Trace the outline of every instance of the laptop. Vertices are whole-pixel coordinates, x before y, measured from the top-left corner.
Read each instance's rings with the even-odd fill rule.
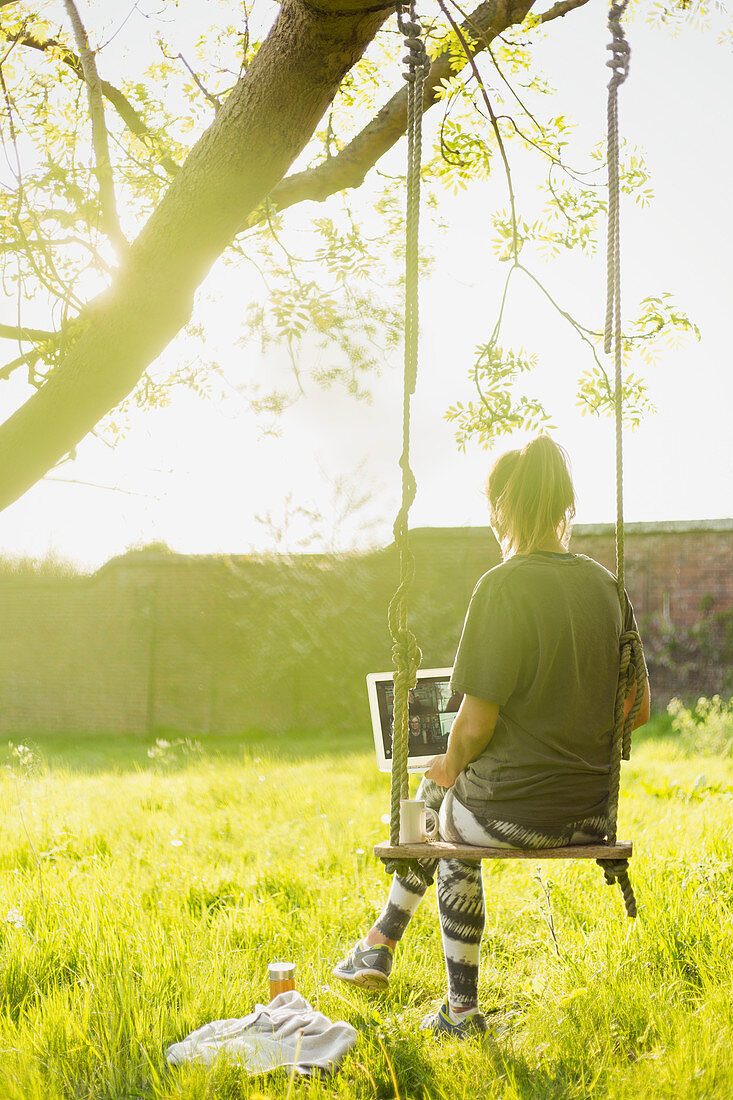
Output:
[[[416,687],[410,692],[409,718],[408,773],[425,772],[432,758],[445,752],[451,726],[462,699],[462,693],[451,692],[450,683],[452,668],[418,670]],[[392,736],[394,689],[392,672],[370,674],[366,677],[378,769],[390,773],[392,765]]]

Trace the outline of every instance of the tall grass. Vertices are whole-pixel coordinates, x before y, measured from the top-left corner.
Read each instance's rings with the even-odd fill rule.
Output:
[[[143,1097],[158,1100],[249,1097],[430,1098],[721,1098],[733,1096],[733,895],[731,817],[733,760],[684,752],[670,737],[645,740],[626,769],[619,835],[636,841],[632,872],[641,911],[636,923],[625,920],[618,891],[607,889],[595,864],[486,863],[487,913],[480,996],[492,1030],[486,1043],[435,1042],[419,1030],[419,1019],[442,997],[444,977],[434,897],[427,896],[398,952],[389,993],[377,998],[341,985],[329,976],[332,965],[375,918],[388,880],[369,852],[386,831],[387,783],[364,751],[307,758],[297,735],[282,738],[278,757],[257,748],[163,760],[159,757],[86,773],[57,765],[34,774],[29,760],[16,752],[0,778],[0,1097],[4,1100]],[[321,1011],[354,1024],[359,1042],[333,1080],[250,1078],[239,1069],[167,1068],[164,1048],[210,1019],[245,1015],[266,996],[266,963],[276,957],[296,960],[298,988]]]

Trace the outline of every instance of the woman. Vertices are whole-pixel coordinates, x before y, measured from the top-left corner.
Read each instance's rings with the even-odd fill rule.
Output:
[[[416,796],[439,812],[441,839],[475,845],[540,848],[594,842],[605,837],[611,745],[621,632],[636,628],[630,603],[621,609],[615,578],[594,560],[567,552],[570,521],[574,514],[574,492],[564,451],[546,435],[500,457],[489,474],[487,492],[492,527],[502,547],[503,562],[480,578],[470,602],[450,685],[464,696],[450,733],[446,754],[433,759]],[[462,1037],[487,1029],[477,999],[480,942],[485,920],[481,864],[441,859],[437,873],[437,893],[449,994],[440,1010],[422,1021],[425,1028]],[[333,971],[342,980],[370,988],[387,986],[395,948],[426,889],[410,872],[394,877],[386,905],[369,933]],[[649,720],[649,691],[647,681],[635,728]]]

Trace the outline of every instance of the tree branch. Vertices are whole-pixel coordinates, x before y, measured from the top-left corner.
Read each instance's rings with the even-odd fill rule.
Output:
[[[25,365],[28,366],[32,376],[35,365],[41,357],[41,352],[37,349],[33,349],[1,367],[0,368],[0,380],[7,380],[14,371]]]
[[[570,12],[585,5],[590,0],[558,0],[551,9],[539,16],[539,21],[542,25],[557,18],[563,17]]]
[[[155,498],[150,494],[133,491],[124,489],[117,486],[111,486],[77,479],[46,476],[43,482],[52,482],[62,484],[68,484],[94,488],[106,491],[110,491],[132,496],[158,500],[161,498]]]
[[[133,106],[121,90],[104,80],[100,80],[99,85],[102,96],[109,102],[131,133],[140,139],[151,149],[155,151],[157,161],[172,178],[179,170],[179,166],[164,150],[159,139],[147,126],[139,113]],[[69,68],[79,80],[85,81],[84,73],[80,58],[70,47],[56,38],[39,39],[31,32],[27,31],[8,37],[8,41],[16,42],[20,45],[54,56]],[[7,0],[7,2],[17,2],[17,0]]]
[[[200,78],[186,60],[182,53],[178,52],[177,56],[189,73],[197,87],[209,104],[213,107],[214,111],[218,111],[221,107],[221,101],[214,95],[208,91]]]
[[[113,176],[100,80],[93,52],[90,47],[87,34],[74,0],[64,0],[65,5],[76,40],[88,95],[89,113],[92,129],[92,141],[96,164],[95,173],[97,177],[103,229],[121,258],[127,250],[128,243],[122,231],[117,210]]]
[[[405,132],[407,111],[407,91],[402,87],[380,110],[376,116],[337,154],[315,168],[306,170],[285,178],[274,188],[269,197],[270,204],[279,211],[305,200],[323,201],[337,191],[359,187],[370,169],[395,145]],[[522,23],[535,0],[485,0],[461,24],[461,31],[471,39],[472,57],[485,50],[496,37],[512,26]],[[443,82],[459,74],[469,62],[465,58],[445,48],[433,61],[424,85],[423,113],[438,101]],[[540,18],[541,22],[556,18],[586,4],[590,0],[562,0]],[[265,209],[259,209],[251,215],[246,228],[265,222],[267,215]]]
[[[0,339],[9,339],[34,342],[39,342],[44,341],[58,337],[58,333],[46,330],[14,326],[0,323]]]

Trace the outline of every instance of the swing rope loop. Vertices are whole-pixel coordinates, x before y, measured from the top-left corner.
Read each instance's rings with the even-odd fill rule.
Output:
[[[403,10],[407,5],[397,4],[397,19],[408,52],[403,60],[407,68],[403,75],[407,85],[407,166],[404,371],[402,455],[399,462],[402,473],[401,505],[393,528],[400,564],[399,584],[389,605],[388,622],[393,644],[392,650],[394,691],[392,744],[392,773],[390,819],[390,843],[399,844],[400,818],[400,799],[408,797],[409,694],[417,682],[417,672],[422,656],[415,637],[407,623],[407,602],[415,571],[414,555],[409,544],[408,514],[416,492],[416,481],[410,465],[410,399],[415,390],[418,361],[418,304],[420,183],[422,140],[423,86],[429,63],[414,0],[410,0],[407,17]],[[405,870],[404,861],[389,860],[385,862],[388,873]],[[419,867],[412,867],[420,876]]]
[[[628,0],[612,0],[609,10],[608,25],[613,40],[607,45],[612,57],[605,63],[613,71],[608,87],[607,128],[608,199],[607,288],[604,346],[605,354],[614,353],[614,400],[616,463],[616,565],[618,593],[624,619],[628,605],[625,590],[623,496],[623,405],[621,306],[619,166],[618,89],[627,80],[630,64],[630,50],[621,22]],[[615,705],[609,780],[608,819],[608,843],[616,844],[621,761],[629,759],[633,725],[642,703],[646,676],[646,671],[640,636],[634,631],[625,631],[620,638],[620,662]],[[628,860],[598,860],[608,884],[619,883],[629,918],[636,917],[636,903],[628,872]],[[636,695],[629,714],[625,715],[625,704],[635,686]]]
[[[409,695],[416,683],[421,654],[414,635],[407,625],[407,598],[414,578],[415,562],[409,543],[408,516],[417,486],[410,464],[410,400],[416,385],[418,341],[418,224],[419,218],[423,85],[429,62],[413,0],[396,4],[398,23],[407,47],[405,79],[407,83],[407,171],[403,442],[400,466],[402,473],[402,502],[394,524],[394,536],[400,563],[400,582],[389,605],[388,620],[393,643],[394,682],[390,846],[399,848],[400,800],[408,795]],[[619,199],[619,151],[617,90],[629,73],[630,50],[620,22],[629,0],[611,0],[608,25],[612,33],[608,106],[608,288],[604,346],[607,354],[614,345],[615,371],[614,403],[616,426],[616,481],[617,501],[616,550],[619,599],[625,621],[628,604],[624,586],[621,330]],[[646,673],[641,641],[636,631],[624,631],[620,638],[620,662],[615,705],[609,782],[608,845],[616,844],[621,759],[629,759],[633,725],[643,701]],[[598,859],[608,885],[619,884],[629,917],[636,917],[637,910],[626,859]],[[428,886],[433,880],[436,861],[382,857],[387,873],[404,875],[409,871]],[[635,686],[635,698],[627,716],[624,707]]]

